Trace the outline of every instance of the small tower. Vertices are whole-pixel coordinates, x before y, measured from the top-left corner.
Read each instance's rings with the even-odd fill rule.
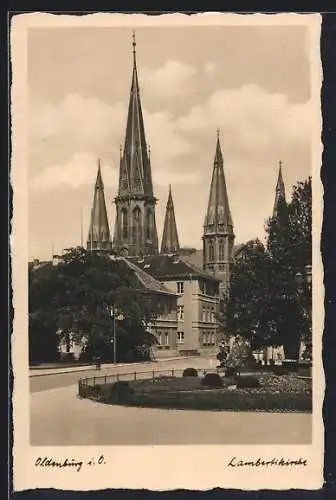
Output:
[[[217,131],[217,139],[213,170],[209,198],[207,213],[205,217],[203,237],[203,266],[205,271],[213,274],[221,280],[220,289],[220,294],[223,299],[229,295],[230,275],[232,260],[234,240],[233,224],[228,199],[224,170],[223,159],[219,136],[219,131]]]
[[[150,159],[147,149],[143,117],[141,104],[137,71],[135,34],[133,32],[133,70],[124,147],[120,158],[119,181],[118,193],[115,199],[116,211],[116,218],[113,243],[115,250],[125,256],[133,256],[158,253],[158,241],[155,216],[155,206],[157,201],[153,192],[153,188]]]
[[[283,183],[282,168],[282,163],[283,162],[279,161],[279,170],[277,183],[275,191],[275,197],[273,209],[273,217],[277,216],[278,207],[281,200],[286,202],[285,188],[284,181]]]
[[[91,216],[89,232],[87,242],[87,250],[92,251],[109,251],[112,247],[109,227],[106,207],[103,182],[101,173],[100,160],[98,160],[98,169],[94,193],[93,204],[91,212]]]
[[[177,228],[173,201],[171,189],[171,185],[170,184],[169,189],[168,201],[167,201],[165,217],[161,248],[161,254],[174,253],[178,252],[180,248]]]

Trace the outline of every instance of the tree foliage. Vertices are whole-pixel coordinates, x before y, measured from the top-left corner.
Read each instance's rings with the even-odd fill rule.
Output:
[[[49,263],[36,269],[29,268],[29,330],[31,346],[31,361],[45,361],[46,355],[45,344],[49,345],[50,354],[47,358],[57,357],[57,331],[64,335],[71,332],[76,340],[80,340],[84,335],[87,340],[86,357],[95,355],[112,359],[113,353],[113,318],[110,314],[116,311],[117,335],[117,356],[119,360],[131,358],[143,346],[150,346],[156,339],[147,331],[147,325],[160,313],[162,306],[149,295],[143,296],[139,282],[135,274],[122,259],[113,260],[107,255],[91,253],[80,247],[68,249],[61,262],[56,267]]]
[[[306,266],[311,264],[312,238],[312,210],[311,178],[294,186],[291,200],[288,204],[281,199],[278,206],[277,215],[269,219],[266,224],[267,243],[265,247],[259,240],[250,241],[244,247],[232,268],[230,299],[228,306],[228,325],[230,330],[249,339],[254,348],[284,345],[286,358],[297,358],[300,339],[310,332],[310,319],[306,312],[311,309],[311,292],[304,282],[299,290],[296,280],[298,273],[304,277]]]

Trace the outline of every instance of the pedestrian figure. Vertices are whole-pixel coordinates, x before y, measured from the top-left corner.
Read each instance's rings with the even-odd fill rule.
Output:
[[[101,361],[99,357],[96,357],[96,370],[100,370],[101,368]]]

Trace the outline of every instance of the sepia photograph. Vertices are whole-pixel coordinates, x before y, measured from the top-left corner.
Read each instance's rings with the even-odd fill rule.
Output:
[[[249,465],[300,467],[308,462],[304,455],[277,454],[271,450],[310,446],[314,443],[314,420],[316,388],[321,362],[321,323],[314,320],[321,312],[321,272],[319,251],[321,202],[319,191],[320,148],[319,95],[322,76],[313,77],[319,62],[313,60],[315,37],[308,21],[274,22],[261,15],[257,21],[226,22],[193,22],[193,15],[182,22],[136,22],[137,16],[125,15],[127,23],[98,23],[115,15],[75,19],[41,14],[39,22],[25,28],[24,94],[14,117],[24,112],[25,126],[18,125],[17,137],[24,137],[24,158],[14,177],[20,185],[13,204],[24,203],[20,223],[25,226],[22,244],[18,236],[13,248],[20,253],[19,279],[25,272],[26,294],[22,296],[23,327],[14,331],[14,354],[20,350],[20,367],[27,367],[17,384],[29,393],[25,430],[35,470],[82,469],[83,463],[67,450],[89,447],[139,447],[206,445],[268,447],[268,458],[258,453]],[[249,464],[242,454],[230,452],[227,465],[233,468]],[[92,461],[105,466],[106,454],[98,453]],[[62,460],[55,450],[63,449]]]

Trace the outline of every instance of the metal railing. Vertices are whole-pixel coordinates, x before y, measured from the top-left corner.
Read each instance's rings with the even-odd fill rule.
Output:
[[[121,380],[129,381],[133,381],[151,379],[160,379],[160,377],[181,377],[185,369],[176,369],[172,369],[141,371],[136,371],[125,373],[120,373],[82,378],[78,382],[78,395],[84,397],[94,396],[99,394],[101,386],[108,384],[114,383]],[[204,375],[209,372],[214,373],[214,372],[218,373],[221,369],[218,367],[211,368],[197,369],[198,375]]]

